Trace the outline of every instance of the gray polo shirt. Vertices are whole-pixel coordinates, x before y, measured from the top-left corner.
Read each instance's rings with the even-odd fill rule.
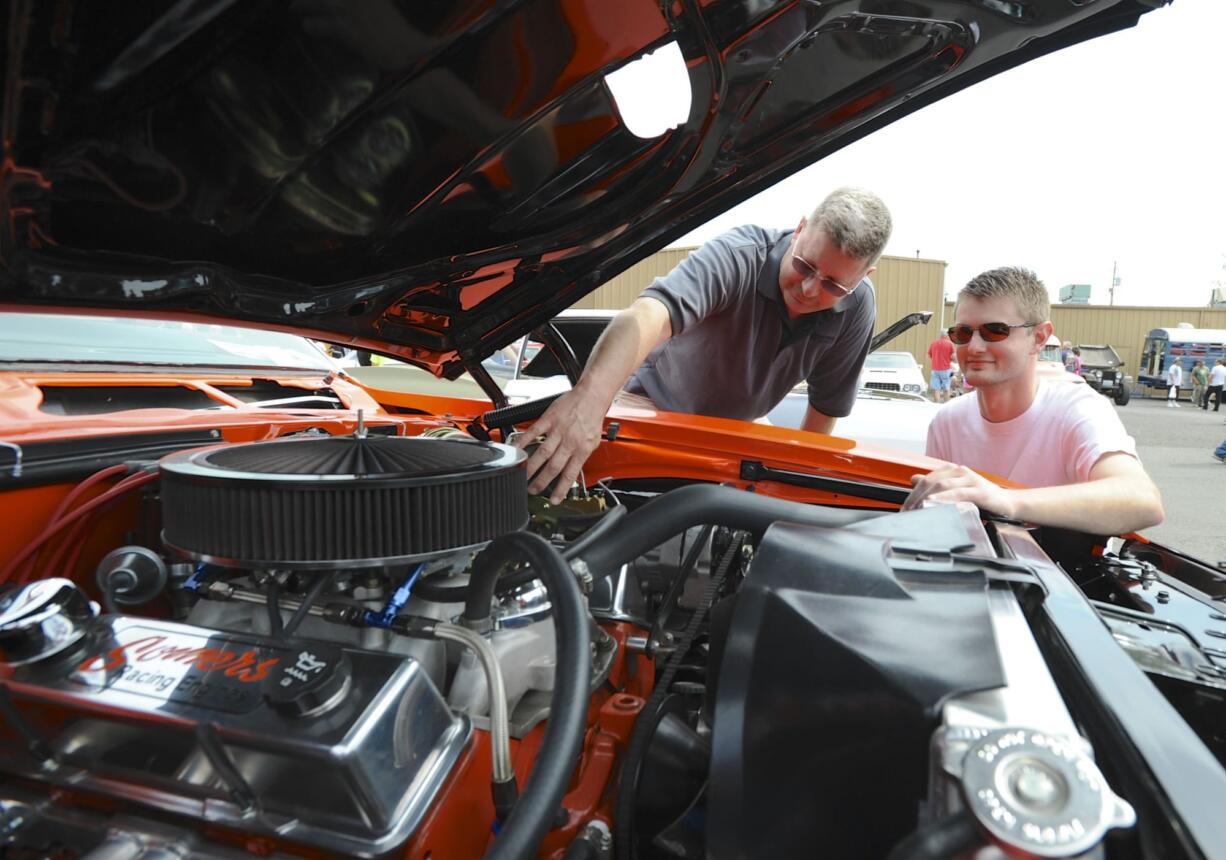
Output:
[[[779,270],[793,233],[750,226],[738,227],[704,244],[663,278],[658,278],[641,294],[661,301],[669,310],[673,336],[650,354],[626,384],[627,391],[648,396],[662,410],[749,420],[765,415],[801,380],[807,380],[809,404],[824,414],[842,418],[850,413],[875,322],[875,295],[868,279],[831,309],[803,315],[790,322],[778,283]]]

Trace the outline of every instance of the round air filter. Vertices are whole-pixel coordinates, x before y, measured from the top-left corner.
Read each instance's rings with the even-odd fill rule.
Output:
[[[164,541],[171,548],[193,558],[225,566],[267,569],[317,569],[381,567],[478,545],[525,526],[528,518],[524,453],[510,446],[469,440],[371,436],[296,438],[178,452],[160,461]]]

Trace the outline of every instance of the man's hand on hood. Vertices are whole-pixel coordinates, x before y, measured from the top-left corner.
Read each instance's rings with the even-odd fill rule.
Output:
[[[551,485],[550,502],[556,504],[562,501],[590,455],[599,444],[605,414],[610,404],[581,386],[559,397],[529,429],[515,440],[515,446],[523,449],[539,439],[539,444],[526,463],[530,482],[528,488],[531,493],[541,493]]]

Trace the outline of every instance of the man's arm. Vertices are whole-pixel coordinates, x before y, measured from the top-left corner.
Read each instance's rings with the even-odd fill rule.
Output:
[[[829,435],[833,432],[837,418],[825,414],[815,409],[811,405],[807,405],[805,415],[800,429],[805,431],[825,434]]]
[[[918,508],[924,501],[944,502],[971,501],[982,509],[1022,521],[1077,530],[1097,535],[1117,535],[1160,524],[1165,519],[1160,493],[1139,462],[1128,454],[1116,452],[1104,455],[1092,466],[1089,482],[1042,488],[1002,489],[967,467],[951,464],[911,478],[913,488],[902,510]]]
[[[561,501],[589,456],[599,443],[604,417],[617,393],[650,352],[673,334],[668,308],[661,302],[651,297],[640,297],[631,306],[614,317],[599,339],[575,388],[558,398],[515,444],[522,449],[539,437],[545,438],[528,460],[526,467],[530,477],[529,492],[539,493],[557,478],[550,500],[555,504]]]

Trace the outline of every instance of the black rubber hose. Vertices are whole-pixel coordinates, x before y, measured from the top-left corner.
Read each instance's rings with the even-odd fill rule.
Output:
[[[468,622],[478,622],[489,617],[492,610],[492,603],[500,575],[507,565],[519,558],[506,553],[489,551],[499,539],[495,539],[474,559],[468,584],[463,617]],[[529,534],[525,532],[511,534]]]
[[[534,857],[543,838],[553,824],[580,754],[587,718],[591,662],[588,616],[578,584],[568,566],[556,549],[539,536],[524,531],[499,536],[481,553],[496,557],[490,563],[495,569],[514,559],[524,560],[535,570],[548,592],[553,611],[556,642],[556,664],[554,689],[550,701],[550,712],[540,750],[520,797],[489,852],[484,856],[489,860],[527,860]]]
[[[282,618],[279,603],[280,587],[275,579],[270,578],[266,593],[266,604],[271,638],[280,638],[283,631]]]
[[[448,586],[432,584],[429,579],[424,577],[413,587],[413,596],[432,602],[441,603],[461,603],[466,601],[469,591],[467,585]]]
[[[311,607],[332,579],[333,573],[316,574],[315,579],[297,607],[282,629],[280,638],[287,638],[291,636],[306,617]]]
[[[468,584],[451,586],[435,585],[423,580],[414,585],[413,596],[432,602],[441,603],[466,603],[471,592]],[[496,578],[494,592],[499,593],[504,592],[528,583],[540,577],[530,568],[524,568],[506,576]]]
[[[569,844],[561,860],[600,860],[600,849],[589,840],[580,834]]]
[[[623,505],[619,505],[610,509],[596,522],[571,543],[562,550],[563,557],[569,560],[579,555],[616,525],[627,515],[628,509]]]
[[[569,559],[585,549],[627,515],[627,509],[623,506],[617,506],[604,513],[601,518],[578,538],[562,550],[563,558]],[[414,587],[413,595],[431,602],[442,603],[458,603],[467,602],[470,592],[468,585],[443,586],[430,583],[428,577],[423,577]],[[539,578],[530,568],[526,568],[507,576],[497,578],[495,582],[495,594],[518,587]]]
[[[985,842],[970,814],[964,811],[919,828],[894,846],[886,860],[949,860]]]
[[[723,486],[705,484],[683,487],[661,494],[625,518],[620,524],[578,555],[596,578],[608,576],[630,561],[690,527],[708,524],[761,532],[777,521],[832,528],[844,526],[880,515],[882,512],[832,509],[768,497]]]
[[[555,395],[514,405],[488,411],[481,415],[479,420],[486,428],[502,427],[522,423],[539,418],[556,399],[565,391]]]

